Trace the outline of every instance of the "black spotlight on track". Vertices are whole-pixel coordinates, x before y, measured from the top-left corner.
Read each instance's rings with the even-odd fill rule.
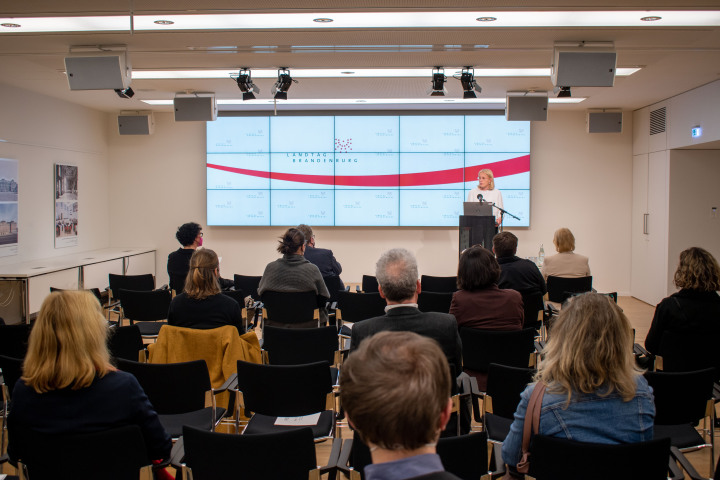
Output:
[[[482,89],[477,83],[474,77],[474,69],[468,66],[463,68],[460,76],[460,80],[463,90],[463,98],[468,99],[477,98],[475,91],[481,93]]]
[[[287,100],[287,92],[293,82],[298,84],[298,81],[293,79],[290,75],[289,69],[285,68],[280,68],[278,71],[278,78],[271,91],[274,95],[274,99]]]
[[[431,87],[428,92],[432,96],[444,96],[448,93],[445,87],[446,77],[444,73],[444,69],[441,67],[435,67],[432,72],[432,80]]]
[[[572,96],[571,93],[571,87],[554,87],[553,92],[556,93],[557,98],[568,98]]]
[[[128,86],[127,88],[123,89],[114,89],[115,93],[121,98],[128,99],[132,98],[134,96],[134,92],[131,87]]]
[[[236,80],[238,87],[241,91],[243,96],[243,100],[251,100],[256,98],[254,93],[260,93],[260,89],[254,84],[251,78],[251,73],[250,69],[246,68],[240,68],[238,76]]]

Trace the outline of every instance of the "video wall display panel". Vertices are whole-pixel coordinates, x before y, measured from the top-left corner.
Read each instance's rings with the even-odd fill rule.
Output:
[[[219,117],[215,122],[207,122],[207,224],[227,226],[290,226],[302,223],[319,226],[457,226],[470,190],[477,186],[478,171],[486,167],[493,171],[496,188],[502,192],[505,210],[517,216],[520,220],[505,215],[504,226],[529,226],[530,184],[530,122],[509,122],[501,115],[408,115],[404,116],[345,116]]]

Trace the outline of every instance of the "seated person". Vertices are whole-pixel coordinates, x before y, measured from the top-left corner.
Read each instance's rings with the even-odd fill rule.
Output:
[[[718,347],[720,343],[720,297],[717,292],[720,288],[720,268],[715,258],[707,251],[701,248],[695,247],[684,250],[680,255],[679,263],[674,276],[674,282],[679,291],[664,299],[657,305],[650,329],[645,340],[645,347],[650,353],[658,354],[664,337],[676,335],[677,333],[692,332],[716,339],[715,346]],[[718,367],[718,365],[698,365],[694,369],[701,369],[709,366]],[[696,357],[696,362],[701,360]]]
[[[169,287],[178,294],[182,293],[185,285],[185,280],[189,270],[190,258],[197,248],[203,245],[203,237],[202,228],[198,223],[190,222],[179,226],[175,236],[182,246],[182,247],[168,255],[167,270],[169,278]],[[219,283],[222,289],[227,289],[233,287],[234,281],[219,278]]]
[[[305,258],[313,264],[317,266],[320,272],[323,277],[329,277],[333,276],[338,277],[342,271],[342,267],[334,256],[332,250],[316,247],[315,242],[315,236],[311,227],[305,224],[301,224],[296,228],[301,231],[305,237],[306,247],[304,254]],[[341,288],[344,289],[344,284],[340,280]]]
[[[304,256],[306,248],[306,241],[302,232],[295,228],[289,228],[282,237],[280,237],[277,249],[283,256],[267,265],[258,286],[258,292],[261,296],[265,291],[286,292],[305,292],[312,291],[326,299],[330,298],[329,293],[318,267],[308,261]],[[323,306],[320,310],[320,323],[328,323],[328,312]],[[305,326],[309,327],[317,326],[317,322],[305,322],[309,325],[296,324],[292,326],[299,327]]]
[[[435,341],[412,332],[388,331],[376,334],[362,342],[357,350],[344,362],[340,383],[340,396],[350,425],[371,450],[372,464],[363,468],[366,480],[393,478],[397,480],[421,479],[428,480],[440,479],[457,480],[455,476],[445,472],[435,447],[439,437],[451,415],[452,407],[449,366],[442,351]]]
[[[517,251],[518,239],[515,235],[509,232],[501,232],[493,237],[493,251],[497,257],[497,261],[501,268],[500,276],[497,283],[499,288],[504,289],[512,289],[517,291],[524,295],[544,295],[547,291],[546,283],[538,267],[531,261],[526,259],[522,259],[516,256]]]
[[[187,276],[183,293],[174,297],[170,305],[167,319],[169,325],[181,327],[203,329],[210,329],[227,325],[235,326],[240,334],[244,333],[241,307],[236,300],[222,293],[218,284],[219,272],[219,264],[217,255],[213,250],[207,249],[195,250],[190,260],[190,270]]]
[[[545,280],[549,276],[554,276],[566,278],[585,277],[591,275],[589,265],[588,257],[574,253],[575,245],[575,240],[574,236],[570,230],[566,228],[559,228],[554,235],[553,242],[558,254],[545,258],[542,268],[542,273]]]
[[[21,379],[16,383],[12,396],[12,411],[8,417],[9,444],[8,451],[10,458],[16,460],[25,456],[13,442],[13,431],[28,429],[48,435],[96,432],[125,425],[137,425],[141,429],[149,458],[155,460],[168,459],[172,445],[171,439],[160,423],[158,416],[139,383],[132,374],[120,371],[111,365],[107,344],[108,327],[97,299],[90,293],[83,291],[53,292],[44,300],[30,336]]]
[[[655,409],[652,391],[642,374],[635,366],[633,355],[633,331],[628,319],[617,305],[604,295],[589,293],[577,297],[562,310],[554,326],[533,384],[529,385],[522,394],[510,431],[502,446],[503,460],[512,468],[520,461],[524,421],[529,400],[534,388],[541,384],[546,386],[541,405],[538,434],[583,442],[614,444],[640,442],[652,440]]]

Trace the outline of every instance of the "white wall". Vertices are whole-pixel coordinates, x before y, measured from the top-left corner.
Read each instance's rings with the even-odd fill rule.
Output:
[[[531,228],[512,229],[520,239],[519,256],[535,256],[542,242],[547,255],[553,253],[552,236],[556,228],[569,227],[576,235],[578,252],[589,256],[595,285],[598,290],[628,293],[630,273],[630,215],[632,176],[632,137],[630,117],[626,116],[623,134],[587,134],[585,130],[585,112],[550,112],[548,122],[533,122],[531,142]],[[166,254],[179,247],[173,236],[177,226],[190,220],[205,224],[205,124],[200,122],[174,122],[172,114],[155,114],[155,133],[150,136],[118,136],[114,117],[107,122],[110,163],[110,233],[112,246],[154,246],[158,249],[157,262],[158,281],[164,282]],[[374,262],[385,249],[403,245],[417,254],[421,273],[436,275],[454,275],[457,267],[457,230],[452,228],[377,228],[317,227],[317,245],[333,249],[344,269],[343,278],[346,282],[358,282],[363,273],[374,273]],[[277,227],[205,227],[205,244],[222,256],[221,273],[231,278],[233,273],[260,275],[268,262],[277,258],[275,239],[285,230]]]
[[[720,150],[671,150],[670,155],[670,176],[669,197],[670,213],[669,217],[668,272],[668,292],[677,291],[673,283],[673,276],[677,266],[680,252],[689,247],[703,247],[716,257],[720,259],[720,187]],[[711,212],[713,207],[717,209],[716,213]]]
[[[18,160],[19,192],[19,209],[18,216],[19,238],[18,255],[0,258],[0,266],[35,259],[46,258],[109,247],[109,198],[107,193],[108,171],[106,132],[107,114],[6,85],[0,85],[0,140],[0,157]],[[79,241],[77,246],[54,249],[54,163],[78,165],[79,211]]]

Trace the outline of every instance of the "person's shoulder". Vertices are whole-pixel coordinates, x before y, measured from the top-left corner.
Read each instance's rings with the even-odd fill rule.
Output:
[[[460,478],[449,472],[445,471],[439,471],[423,475],[409,478],[406,480],[461,480]]]

